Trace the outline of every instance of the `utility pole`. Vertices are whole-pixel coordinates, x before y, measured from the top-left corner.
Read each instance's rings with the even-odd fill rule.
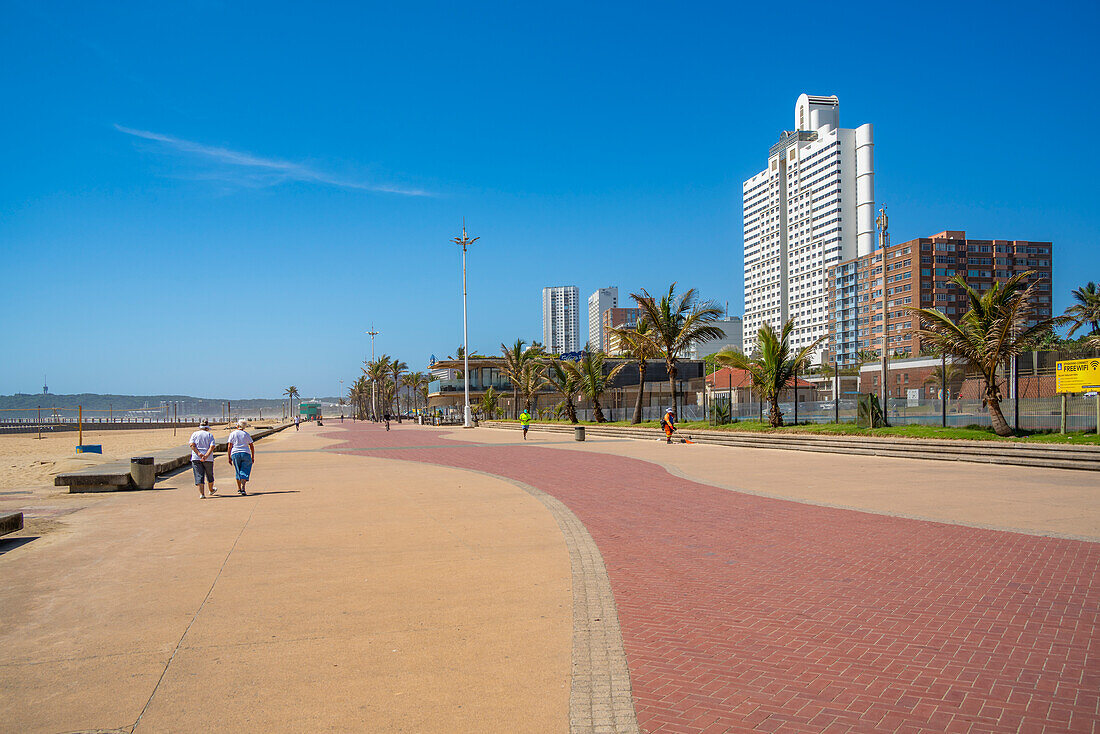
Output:
[[[376,422],[377,418],[376,393],[376,380],[372,377],[371,381],[372,393],[372,417]],[[365,332],[371,337],[372,353],[371,361],[372,363],[372,368],[375,361],[375,337],[380,333],[375,330],[372,323],[371,331]]]
[[[469,364],[467,306],[467,285],[466,254],[468,246],[473,244],[480,237],[468,238],[463,219],[462,235],[453,239],[454,243],[462,247],[463,282],[463,344],[465,401],[464,410],[464,427],[469,428],[473,426],[470,402],[469,371]]]
[[[882,397],[883,422],[888,425],[888,412],[887,408],[889,392],[887,384],[888,368],[888,354],[887,350],[888,338],[887,324],[888,318],[887,303],[887,242],[888,218],[886,214],[886,205],[882,204],[877,223],[879,231],[882,271],[882,342],[881,365]]]

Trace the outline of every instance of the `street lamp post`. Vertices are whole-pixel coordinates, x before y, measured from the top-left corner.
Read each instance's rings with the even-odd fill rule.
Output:
[[[883,203],[876,223],[879,229],[881,255],[882,279],[882,291],[881,295],[882,309],[882,342],[881,365],[882,393],[882,408],[884,424],[888,424],[888,412],[887,408],[889,395],[887,383],[888,375],[888,327],[887,272],[888,218],[886,214],[886,205]],[[869,287],[873,290],[873,285],[869,283]]]
[[[464,427],[468,428],[472,427],[472,415],[470,402],[469,373],[468,327],[467,312],[467,289],[466,254],[468,246],[477,241],[480,237],[468,238],[464,222],[463,223],[462,235],[453,239],[454,243],[462,246],[463,282],[463,342],[465,403],[464,408]]]
[[[375,386],[376,382],[372,377],[371,381],[372,393],[372,418],[377,421],[376,391]],[[379,334],[372,325],[371,331],[366,332],[371,336],[372,352],[372,368],[375,361],[375,337]]]

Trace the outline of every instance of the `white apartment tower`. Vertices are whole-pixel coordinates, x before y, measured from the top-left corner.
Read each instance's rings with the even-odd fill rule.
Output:
[[[743,183],[744,271],[745,290],[744,353],[751,354],[756,346],[756,332],[763,323],[770,323],[777,331],[788,318],[795,319],[791,345],[797,350],[827,333],[826,268],[834,263],[871,253],[875,244],[874,205],[873,126],[867,123],[853,130],[839,128],[839,98],[800,94],[795,106],[795,130],[785,132],[770,149],[767,168]],[[816,352],[815,361],[820,361],[824,343]]]
[[[579,351],[579,289],[575,286],[561,286],[543,288],[543,345],[548,352],[555,354]]]
[[[603,313],[608,309],[618,307],[618,287],[601,288],[591,294],[588,299],[588,342],[593,351],[606,351],[607,347],[606,340],[603,330]]]

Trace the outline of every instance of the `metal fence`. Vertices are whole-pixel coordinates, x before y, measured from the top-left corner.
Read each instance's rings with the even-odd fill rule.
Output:
[[[892,398],[887,401],[886,418],[891,425],[920,425],[956,427],[977,426],[990,427],[992,421],[982,400],[949,399],[945,405],[939,399],[920,399]],[[1061,430],[1062,396],[1038,398],[1020,398],[1019,403],[1019,420],[1015,414],[1015,401],[1005,400],[1000,404],[1007,423],[1021,430]],[[811,401],[799,402],[796,410],[793,402],[781,402],[780,407],[785,423],[807,423],[856,422],[856,400],[850,400],[841,398],[838,406],[834,401]],[[1096,431],[1100,399],[1078,395],[1066,395],[1066,431]],[[734,403],[730,417],[726,418],[727,401],[719,395],[708,410],[707,422],[720,423],[730,420],[768,420],[768,403]]]

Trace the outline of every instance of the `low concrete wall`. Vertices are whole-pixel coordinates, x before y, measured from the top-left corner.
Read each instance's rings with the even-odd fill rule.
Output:
[[[678,438],[690,438],[694,442],[749,448],[780,449],[932,460],[1008,464],[1036,467],[1100,471],[1100,447],[1058,444],[1040,444],[1021,442],[984,441],[848,436],[825,436],[810,434],[680,430],[676,434]],[[652,440],[662,437],[661,429],[641,427],[585,425],[587,435]],[[530,429],[572,434],[574,426],[567,424],[532,424]],[[486,421],[481,423],[486,427],[520,430],[520,424]]]
[[[24,528],[24,519],[22,511],[21,512],[0,515],[0,536],[21,530]]]
[[[137,430],[163,428],[193,428],[199,425],[198,421],[160,422],[86,422],[82,425],[85,432],[95,432],[107,430]],[[8,422],[0,424],[0,433],[77,432],[80,427],[75,423],[29,423]],[[211,426],[225,426],[229,423],[217,422],[211,422]]]
[[[93,467],[57,475],[54,482],[55,486],[68,486],[71,493],[135,490],[130,474],[130,461],[126,460],[107,463]],[[161,475],[190,464],[191,449],[188,445],[152,453],[156,475]],[[250,434],[257,441],[294,425],[291,421],[268,429],[261,429]],[[227,443],[223,441],[216,444],[215,453],[225,453],[228,449]]]

